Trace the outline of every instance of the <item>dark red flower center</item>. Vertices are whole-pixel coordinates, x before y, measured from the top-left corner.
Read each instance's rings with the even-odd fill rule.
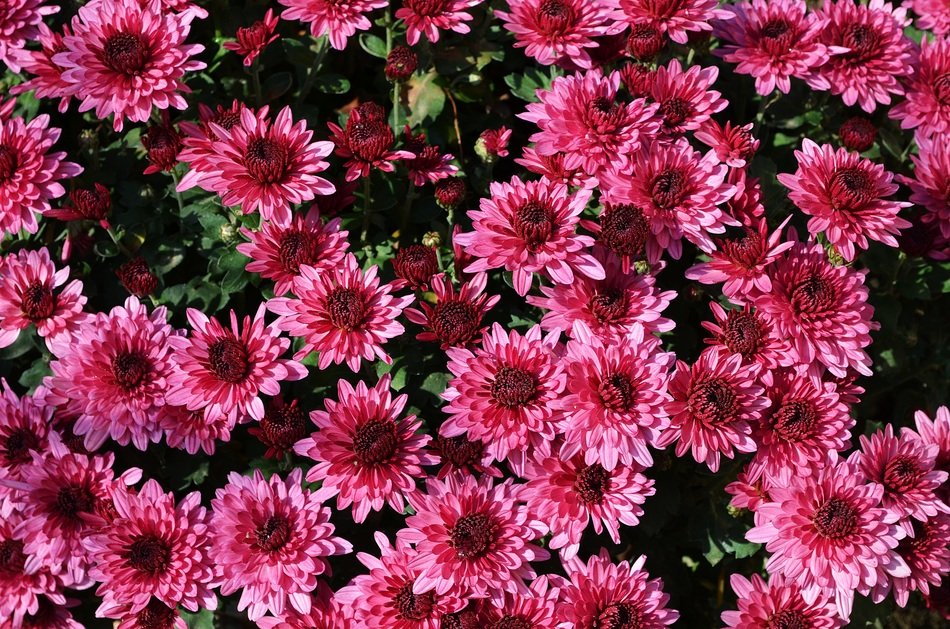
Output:
[[[440,302],[435,306],[431,321],[433,330],[443,343],[449,346],[464,345],[471,341],[478,331],[478,327],[481,320],[481,313],[471,302],[459,299]]]
[[[33,281],[23,292],[21,298],[21,309],[25,317],[34,322],[43,320],[51,316],[55,310],[56,300],[51,288],[45,284],[38,281]]]
[[[120,32],[110,36],[104,43],[102,61],[106,66],[115,72],[129,76],[137,75],[143,71],[150,59],[151,51],[147,42],[138,34]]]
[[[164,125],[150,126],[142,137],[142,144],[146,148],[149,161],[155,167],[163,171],[168,172],[177,165],[179,153],[182,147],[181,137],[174,128]]]
[[[385,69],[385,74],[390,80],[397,81],[402,81],[408,79],[416,69],[418,65],[418,57],[409,47],[397,45],[391,51],[387,58]]]
[[[514,213],[512,225],[516,234],[524,240],[526,248],[530,251],[535,252],[555,234],[555,219],[553,210],[547,205],[538,201],[529,201],[521,207]]]
[[[859,519],[856,509],[847,501],[837,497],[833,497],[823,503],[816,511],[812,519],[816,531],[823,537],[830,539],[841,539],[854,533],[857,529]]]
[[[756,355],[763,348],[766,335],[764,324],[759,321],[755,314],[749,311],[733,310],[727,314],[727,318],[722,324],[721,340],[731,352],[750,359]]]
[[[603,97],[597,97],[591,101],[588,109],[589,117],[588,123],[593,131],[602,135],[611,134],[615,132],[625,116],[625,108],[620,104]]]
[[[766,629],[808,629],[814,626],[801,610],[784,609],[777,612],[768,619],[768,623]]]
[[[108,191],[98,186],[96,189],[79,189],[71,192],[69,197],[70,203],[75,210],[85,218],[95,220],[101,220],[106,216],[111,204],[111,200],[109,196]]]
[[[576,15],[572,5],[562,0],[543,0],[539,6],[537,15],[538,19],[538,24],[540,32],[546,35],[553,35],[564,34],[576,21]]]
[[[154,292],[158,285],[158,278],[151,271],[148,265],[143,258],[138,257],[122,265],[116,272],[123,286],[131,294],[141,297],[146,296]]]
[[[531,621],[520,616],[516,616],[506,615],[489,625],[488,629],[533,629],[535,625]]]
[[[57,491],[54,509],[57,513],[67,519],[77,521],[81,520],[78,514],[85,513],[95,513],[96,497],[87,486],[78,484],[68,484]]]
[[[16,150],[6,145],[0,144],[0,185],[11,179],[12,179],[19,165],[19,156]]]
[[[175,625],[176,616],[175,611],[157,599],[152,598],[145,608],[136,615],[137,627],[144,629],[172,629]]]
[[[171,549],[166,541],[152,534],[136,535],[123,557],[128,561],[129,566],[138,571],[153,575],[157,575],[166,571],[171,561]]]
[[[439,204],[443,207],[449,209],[453,209],[462,203],[466,194],[466,187],[464,182],[461,178],[455,177],[443,179],[436,183],[435,188],[435,195]]]
[[[28,463],[31,459],[30,451],[39,449],[40,443],[39,437],[33,432],[26,428],[18,428],[11,431],[6,437],[3,443],[3,451],[4,457],[9,464],[19,464]]]
[[[598,388],[598,392],[605,408],[617,412],[629,411],[633,406],[636,399],[636,394],[637,390],[635,384],[630,380],[629,376],[623,373],[614,373],[604,378],[600,383]]]
[[[881,54],[881,35],[877,30],[870,26],[863,24],[851,24],[847,28],[843,35],[843,40],[841,45],[850,49],[845,55],[854,61],[866,59]]]
[[[357,428],[353,437],[353,451],[358,460],[364,465],[371,466],[390,461],[396,451],[398,443],[396,425],[391,421],[370,420]]]
[[[444,14],[450,3],[450,0],[404,0],[404,6],[417,15],[423,17],[437,17]]]
[[[650,231],[649,224],[641,209],[632,205],[625,204],[607,208],[600,217],[601,231],[599,238],[600,242],[609,249],[621,256],[628,256],[633,257],[641,254],[645,246]]]
[[[628,314],[628,304],[626,292],[618,289],[608,289],[596,292],[591,298],[588,305],[591,313],[598,322],[602,324],[619,321]]]
[[[643,629],[646,625],[639,610],[634,605],[627,603],[616,603],[608,606],[599,613],[595,626],[599,629]]]
[[[875,190],[871,176],[866,170],[859,168],[842,168],[834,172],[829,183],[829,192],[832,208],[839,211],[847,211],[856,209],[873,198],[875,194]]]
[[[268,408],[260,424],[259,438],[268,446],[284,450],[291,448],[296,442],[306,436],[306,423],[304,411],[299,408],[296,399],[289,404],[277,405],[272,403]]]
[[[316,261],[317,240],[311,232],[294,229],[290,229],[281,234],[278,245],[277,257],[283,271],[292,274],[298,274],[300,265],[309,265]]]
[[[257,527],[254,533],[254,541],[253,546],[265,552],[275,552],[280,550],[287,544],[291,537],[292,529],[290,522],[286,517],[276,514],[271,516],[264,522]]]
[[[469,441],[463,434],[451,438],[438,435],[436,439],[435,445],[445,463],[458,467],[472,466],[480,464],[484,449],[484,444],[479,441]]]
[[[269,138],[259,137],[249,141],[246,148],[244,158],[244,164],[249,174],[260,183],[264,184],[277,183],[283,180],[287,172],[291,159],[288,147],[283,143]]]
[[[399,249],[393,261],[396,276],[407,281],[414,287],[420,287],[426,284],[438,270],[438,262],[435,249],[421,244],[414,244]]]
[[[0,574],[11,576],[21,575],[24,569],[26,557],[23,551],[23,541],[13,539],[0,541]]]
[[[119,353],[112,359],[111,366],[115,384],[126,391],[133,391],[146,382],[147,378],[152,371],[152,367],[148,358],[141,353],[133,350]]]
[[[631,32],[626,43],[627,52],[636,59],[643,62],[653,59],[660,51],[664,44],[662,33],[653,24],[645,23],[632,25]]]
[[[692,387],[687,400],[688,407],[694,417],[704,424],[713,426],[725,424],[735,419],[739,409],[738,397],[730,384],[721,378],[714,378],[699,383]]]
[[[771,426],[776,435],[786,441],[792,443],[799,442],[812,436],[819,422],[819,415],[817,410],[811,402],[803,400],[789,400],[781,403],[771,416]]]
[[[935,537],[932,528],[933,524],[928,524],[928,522],[913,521],[914,536],[909,535],[900,540],[896,549],[899,555],[906,560],[918,557],[925,556],[930,553],[935,542],[941,542],[940,537]],[[932,520],[929,522],[937,522],[937,520]]]
[[[477,610],[470,607],[461,611],[449,614],[443,614],[441,618],[440,629],[483,629]]]
[[[208,346],[208,358],[209,368],[219,380],[230,383],[237,383],[243,381],[248,374],[250,364],[247,349],[243,344],[233,337],[224,337]]]
[[[776,17],[763,24],[760,31],[761,40],[761,45],[766,52],[777,57],[787,54],[796,34],[787,20],[782,17]]]
[[[653,179],[650,186],[653,202],[660,209],[668,210],[678,207],[685,199],[688,192],[688,181],[686,177],[680,170],[670,169],[657,174]]]
[[[228,109],[226,110],[220,110],[211,121],[218,125],[224,129],[229,130],[240,122],[240,112],[234,109]]]
[[[611,475],[599,464],[596,463],[582,468],[578,471],[576,479],[573,486],[574,490],[582,501],[588,504],[597,504],[601,502],[604,496],[611,487]]]
[[[659,113],[663,118],[665,127],[672,129],[678,127],[687,121],[694,113],[694,107],[689,101],[678,97],[673,97],[661,103],[659,109]]]
[[[491,385],[491,396],[498,404],[512,409],[526,406],[536,397],[538,382],[534,374],[528,371],[516,367],[504,366],[497,371]]]
[[[780,17],[771,19],[764,24],[761,29],[761,36],[768,39],[775,39],[781,37],[790,31],[790,27],[786,19]]]
[[[942,105],[950,105],[950,72],[945,72],[936,78],[933,83],[934,96]]]
[[[751,231],[747,231],[745,235],[741,238],[735,239],[726,239],[721,243],[723,251],[730,261],[735,264],[749,270],[755,270],[763,261],[765,252],[763,246],[763,240],[757,232]]]
[[[394,138],[392,130],[385,120],[375,117],[362,117],[356,122],[352,117],[348,123],[347,133],[349,148],[355,157],[366,162],[374,162],[382,159],[392,145]]]
[[[819,314],[829,311],[834,307],[837,295],[833,285],[820,276],[813,274],[794,286],[791,292],[791,304],[795,312],[799,314]]]
[[[458,519],[449,532],[451,545],[460,559],[477,559],[484,556],[490,551],[495,539],[498,527],[494,520],[488,515],[483,513],[467,514]]]
[[[393,603],[396,610],[403,619],[414,621],[418,621],[425,620],[430,618],[435,607],[435,596],[432,591],[417,595],[412,592],[412,582],[408,582],[401,587],[393,598]]]
[[[351,332],[360,328],[364,322],[367,312],[366,306],[361,295],[355,288],[337,287],[331,291],[327,297],[326,309],[332,325],[347,332]]]
[[[900,455],[891,459],[887,462],[883,471],[883,484],[890,492],[899,494],[908,492],[916,487],[922,474],[921,468],[919,467],[915,458],[907,455]]]

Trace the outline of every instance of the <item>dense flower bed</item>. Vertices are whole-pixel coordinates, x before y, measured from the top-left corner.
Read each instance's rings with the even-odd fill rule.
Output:
[[[92,0],[86,3],[9,0],[0,4],[0,488],[0,629],[102,627],[151,629],[229,627],[352,629],[636,629],[667,626],[760,628],[935,627],[950,617],[950,426],[946,313],[950,311],[950,14],[946,1],[756,0],[277,0]]]

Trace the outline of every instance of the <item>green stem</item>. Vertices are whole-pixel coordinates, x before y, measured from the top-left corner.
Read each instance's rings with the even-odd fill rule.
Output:
[[[263,103],[262,91],[260,79],[260,68],[259,59],[255,57],[250,70],[255,103],[257,107],[260,107]]]
[[[178,189],[178,186],[180,182],[180,178],[177,173],[173,168],[171,171],[171,175],[173,179],[175,195],[177,201],[179,212],[179,216],[180,220],[184,212],[184,205],[182,196]]]
[[[309,70],[303,85],[296,101],[297,106],[302,105],[311,90],[321,68],[329,47],[327,35],[324,35],[316,40],[317,49],[314,61]]]
[[[127,257],[131,258],[134,256],[129,249],[123,244],[122,245],[121,238],[120,240],[111,225],[105,229],[106,230],[111,239],[117,247],[117,249]]]
[[[393,104],[392,111],[392,125],[394,134],[398,136],[399,132],[399,119],[400,97],[401,83],[398,81],[394,81],[393,84],[392,100]]]
[[[416,186],[410,182],[404,203],[402,208],[399,232],[399,240],[402,244],[408,241],[408,234],[411,211],[411,207],[416,195]]]
[[[364,177],[363,188],[363,223],[361,237],[361,242],[365,243],[367,242],[371,216],[371,201],[370,197],[371,183],[371,173],[369,173]]]

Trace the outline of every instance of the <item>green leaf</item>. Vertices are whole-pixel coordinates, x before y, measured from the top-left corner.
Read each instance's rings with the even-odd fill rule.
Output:
[[[196,613],[192,613],[185,611],[180,612],[182,617],[185,621],[189,629],[214,629],[215,625],[214,612],[210,610],[204,609]]]
[[[48,360],[40,360],[33,363],[31,367],[23,372],[18,379],[18,383],[22,386],[32,391],[42,383],[42,379],[51,373]]]
[[[715,566],[725,557],[725,552],[717,540],[713,539],[712,534],[707,534],[707,538],[705,544],[706,547],[703,553],[703,555],[709,563],[710,565]]]
[[[420,388],[438,397],[443,393],[450,378],[449,374],[436,372],[428,374]]]
[[[438,75],[431,71],[424,75],[411,77],[408,82],[407,102],[409,110],[408,123],[412,126],[421,125],[424,121],[435,119],[443,110],[446,98],[444,91],[437,83]]]
[[[288,92],[292,86],[293,78],[291,73],[285,71],[276,73],[268,77],[264,82],[262,86],[262,97],[265,102],[276,100]]]
[[[209,471],[209,462],[206,460],[201,463],[196,470],[184,477],[185,483],[178,490],[184,490],[192,486],[199,486],[207,479]]]
[[[384,59],[388,56],[386,44],[382,39],[374,35],[368,33],[364,33],[359,36],[359,42],[364,51],[373,56]]]
[[[334,74],[327,74],[319,76],[315,81],[314,88],[323,93],[330,94],[344,94],[350,91],[351,86],[349,80],[342,75]]]
[[[528,102],[537,102],[536,90],[541,89],[548,89],[550,86],[550,78],[537,69],[530,67],[522,74],[510,74],[505,77],[505,83],[512,89],[512,93],[519,98]]]

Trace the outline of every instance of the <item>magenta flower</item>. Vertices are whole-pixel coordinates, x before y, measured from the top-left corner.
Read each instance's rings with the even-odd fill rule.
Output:
[[[219,411],[211,413],[203,409],[191,411],[183,407],[166,405],[160,421],[160,426],[164,433],[168,447],[184,450],[190,454],[195,454],[200,450],[209,455],[214,455],[217,442],[230,442],[231,433],[240,418],[242,424],[246,421],[245,417]]]
[[[20,50],[18,61],[25,72],[34,76],[23,82],[10,88],[10,94],[17,95],[32,90],[37,98],[59,98],[58,112],[66,113],[73,94],[73,85],[63,79],[64,68],[53,61],[53,56],[66,50],[62,37],[73,35],[69,25],[64,23],[62,33],[52,31],[46,24],[40,23],[38,33],[35,38],[41,46],[41,50]]]
[[[936,228],[944,242],[950,241],[950,144],[940,141],[935,138],[925,138],[918,135],[916,139],[920,155],[911,155],[910,158],[914,165],[914,178],[897,175],[897,180],[910,187],[912,193],[909,200],[924,209],[923,222]]]
[[[940,406],[931,420],[924,411],[916,411],[915,416],[916,433],[909,428],[903,429],[902,433],[907,434],[912,437],[916,436],[926,445],[936,445],[938,449],[935,465],[936,470],[950,473],[950,410],[945,406]],[[938,496],[946,504],[950,504],[950,483],[945,482],[938,491]]]
[[[4,4],[0,11],[0,61],[14,72],[20,72],[20,65],[24,63],[22,56],[26,43],[35,40],[43,25],[43,17],[59,12],[60,7],[56,5],[45,5],[43,0],[13,0]]]
[[[772,625],[776,627],[807,627],[811,629],[838,629],[844,625],[844,620],[838,617],[836,607],[827,595],[820,595],[814,600],[808,601],[801,587],[777,574],[771,577],[767,583],[759,575],[753,574],[750,580],[737,573],[730,576],[730,584],[738,599],[738,611],[724,611],[721,616],[728,629],[758,629]]]
[[[931,30],[936,35],[944,35],[950,32],[950,7],[942,0],[904,0],[903,5],[908,7],[918,16],[917,23],[918,28],[922,30]]]
[[[545,178],[557,183],[562,183],[572,187],[578,187],[588,189],[596,187],[598,183],[597,178],[586,174],[579,168],[566,168],[565,163],[565,156],[562,152],[551,155],[541,155],[532,147],[524,147],[522,157],[514,160],[518,164],[524,167],[530,172],[541,175]]]
[[[441,435],[436,435],[432,443],[433,450],[439,459],[441,466],[436,475],[440,480],[454,473],[479,476],[484,475],[499,478],[503,476],[502,472],[492,465],[494,457],[487,452],[483,442],[469,439],[464,435],[453,437],[445,437]]]
[[[449,30],[462,34],[470,33],[470,28],[467,23],[473,18],[466,10],[482,3],[483,0],[404,0],[401,7],[395,13],[395,17],[404,21],[407,29],[406,38],[409,45],[415,45],[423,34],[432,43],[438,42],[440,37],[440,30]]]
[[[526,627],[533,629],[555,629],[560,626],[556,614],[561,582],[557,577],[552,578],[547,575],[541,575],[532,581],[529,587],[530,594],[505,592],[502,603],[481,607],[481,621],[491,628]]]
[[[731,13],[719,8],[717,0],[619,0],[619,10],[615,14],[615,19],[627,22],[632,25],[648,24],[657,28],[677,44],[687,44],[689,34],[712,31],[711,21],[715,19],[730,19]]]
[[[438,146],[428,144],[424,133],[413,135],[409,126],[407,124],[403,131],[403,148],[416,157],[402,159],[404,164],[408,171],[409,179],[414,186],[420,187],[428,183],[434,183],[457,174],[459,169],[450,163],[455,157],[450,153],[443,154]]]
[[[710,89],[718,77],[718,68],[714,67],[703,68],[697,65],[691,66],[684,71],[678,59],[672,59],[667,65],[658,67],[653,74],[649,87],[649,98],[659,105],[657,112],[661,122],[660,131],[667,136],[678,136],[688,131],[697,129],[714,114],[724,109],[729,104],[718,91]]]
[[[325,582],[319,580],[317,588],[311,595],[310,611],[305,614],[299,612],[292,607],[286,607],[284,613],[276,616],[264,616],[256,622],[261,629],[359,629],[354,627],[351,608],[342,606],[334,593]]]
[[[903,129],[916,129],[919,136],[927,137],[947,133],[950,129],[950,100],[948,96],[947,77],[950,72],[950,39],[945,37],[936,39],[926,38],[922,40],[919,54],[916,59],[914,71],[909,78],[909,84],[906,89],[906,99],[888,110],[888,117],[899,120]]]
[[[725,164],[731,168],[743,168],[749,163],[760,145],[760,141],[752,136],[753,123],[734,127],[730,120],[726,122],[724,127],[711,118],[705,121],[697,130],[694,135],[696,139],[713,149],[720,162]]]
[[[0,378],[0,478],[7,476],[17,481],[32,462],[34,453],[46,453],[49,447],[49,436],[52,427],[51,423],[52,407],[29,396],[17,396],[4,378]],[[0,499],[6,488],[0,484]]]
[[[347,40],[359,30],[369,30],[372,24],[366,14],[388,5],[388,0],[279,0],[279,4],[287,8],[282,12],[280,17],[285,20],[298,20],[309,24],[312,37],[328,36],[331,46],[337,50],[343,50],[347,45]]]
[[[877,585],[872,592],[872,600],[879,602],[885,598],[888,593],[893,593],[894,599],[900,607],[906,607],[911,591],[920,591],[925,597],[930,596],[932,588],[935,592],[950,571],[950,516],[943,513],[922,522],[918,520],[908,524],[909,534],[899,542],[896,551],[910,569],[910,576],[891,576],[885,581]]]
[[[393,150],[395,137],[382,108],[374,103],[369,102],[353,108],[343,128],[332,122],[326,123],[331,132],[335,154],[346,159],[347,170],[345,180],[349,182],[369,176],[373,167],[383,172],[393,172],[395,168],[394,162],[400,160],[412,160],[417,156],[408,150]]]
[[[251,66],[256,58],[260,55],[267,46],[280,37],[275,32],[279,20],[274,14],[273,9],[268,9],[263,19],[255,21],[251,26],[238,28],[235,41],[224,42],[223,47],[244,56],[243,66]]]
[[[186,121],[180,122],[179,127],[182,135],[181,140],[183,147],[178,156],[179,161],[190,165],[191,169],[183,176],[179,183],[180,190],[184,190],[199,184],[201,180],[217,167],[219,161],[218,148],[215,143],[220,139],[211,124],[228,131],[241,123],[241,112],[248,108],[235,99],[228,108],[218,105],[214,110],[203,103],[199,103],[199,119],[197,123]],[[252,114],[260,121],[264,119],[268,110],[266,106],[257,111],[251,110]]]
[[[741,308],[732,308],[727,311],[715,301],[709,303],[716,322],[703,321],[702,326],[714,335],[704,340],[711,347],[703,351],[717,351],[729,355],[740,355],[745,363],[759,363],[764,369],[771,370],[775,369],[780,365],[790,365],[794,362],[788,355],[790,348],[788,342],[778,337],[763,316],[755,311],[747,304]]]
[[[436,297],[436,302],[432,305],[424,301],[418,302],[422,310],[407,308],[405,312],[407,319],[414,323],[424,326],[425,330],[416,336],[416,340],[440,342],[442,350],[457,346],[466,347],[478,343],[486,329],[482,324],[484,316],[499,302],[501,296],[484,294],[488,276],[484,273],[477,273],[457,291],[445,274],[440,273],[431,279],[431,290]]]

